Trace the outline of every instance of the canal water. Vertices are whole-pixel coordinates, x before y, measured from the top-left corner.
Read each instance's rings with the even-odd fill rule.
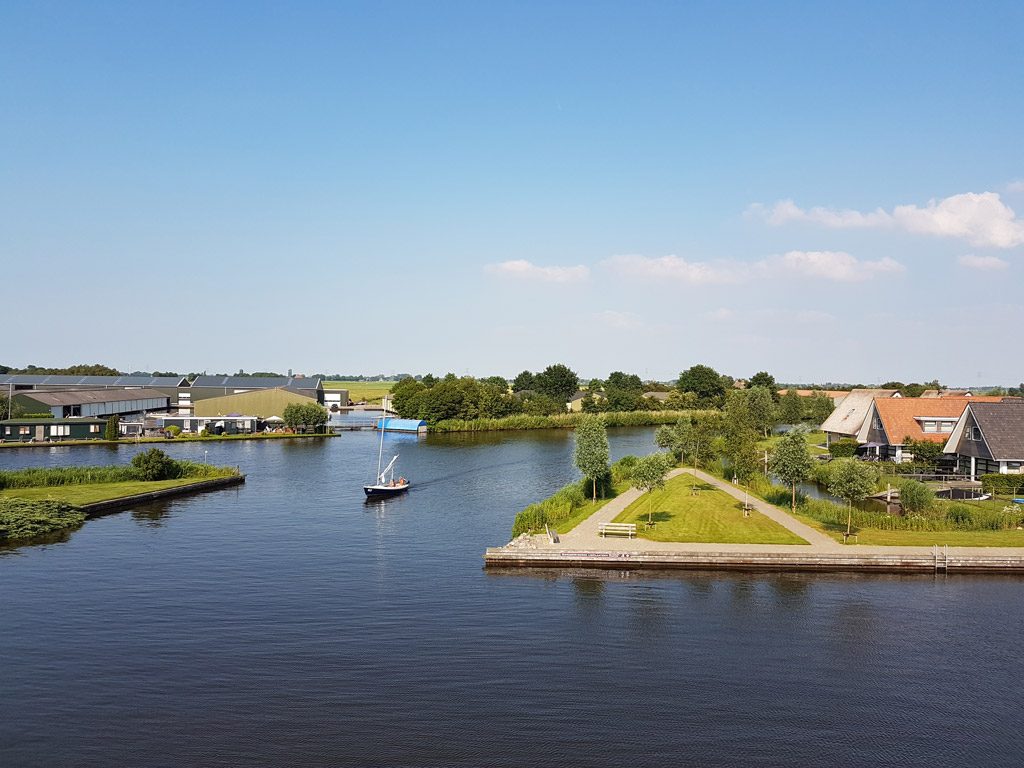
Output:
[[[507,540],[514,512],[573,478],[571,436],[562,432],[496,433],[475,436],[387,437],[414,489],[386,503],[365,503],[361,488],[376,466],[376,435],[355,432],[324,440],[168,444],[173,456],[239,465],[249,478],[243,487],[148,506],[89,522],[62,542],[0,551],[0,766],[26,766],[1016,766],[1024,763],[1022,581],[1010,578],[657,572],[483,571],[482,549]],[[0,467],[125,462],[140,448],[51,448],[0,451]],[[652,430],[617,430],[611,435],[614,455],[652,451]]]

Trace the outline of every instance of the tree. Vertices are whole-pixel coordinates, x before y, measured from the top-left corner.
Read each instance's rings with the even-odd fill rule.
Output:
[[[770,430],[778,421],[778,413],[771,391],[761,385],[748,389],[747,401],[753,427],[761,432],[766,439]]]
[[[720,374],[711,367],[704,365],[695,365],[680,374],[676,387],[682,392],[691,392],[696,395],[700,404],[704,407],[720,407],[725,394],[725,387]]]
[[[795,425],[802,422],[804,416],[802,399],[794,388],[789,388],[784,395],[780,398],[779,407],[779,419],[782,424]]]
[[[794,515],[796,511],[796,488],[797,484],[804,481],[810,476],[813,464],[813,460],[808,447],[805,433],[798,429],[793,429],[782,437],[772,452],[770,462],[771,471],[784,482],[790,485],[792,490],[791,507]]]
[[[778,402],[779,398],[778,390],[778,386],[774,376],[764,371],[759,371],[752,376],[748,382],[748,388],[763,387],[768,390],[771,395],[774,402]]]
[[[529,391],[535,389],[535,377],[533,373],[528,370],[524,370],[514,378],[511,385],[513,392]]]
[[[304,431],[311,428],[315,431],[322,429],[327,422],[329,415],[327,410],[315,403],[290,403],[283,409],[282,416],[286,425],[296,431]]]
[[[723,418],[723,456],[728,460],[733,474],[740,480],[745,482],[756,473],[758,467],[757,446],[757,435],[751,410],[748,393],[741,390],[733,390],[728,393]]]
[[[607,400],[607,408],[611,411],[633,411],[638,409],[642,406],[643,384],[639,376],[616,371],[610,374],[605,385],[605,396]]]
[[[910,479],[906,479],[898,483],[900,494],[900,503],[904,511],[913,514],[921,514],[929,509],[935,497],[934,493],[926,484]]]
[[[877,471],[871,466],[853,458],[835,459],[831,464],[829,476],[828,487],[829,492],[847,501],[848,505],[848,519],[847,534],[851,533],[852,511],[852,502],[865,498],[874,490],[878,479]]]
[[[401,380],[392,387],[391,396],[392,408],[403,418],[414,418],[416,415],[413,408],[413,399],[419,393],[427,389],[427,386],[411,377],[407,377]]]
[[[806,421],[816,426],[821,425],[831,414],[835,409],[835,405],[831,397],[820,391],[816,391],[810,397],[806,399],[804,406],[805,418]]]
[[[597,415],[587,414],[582,416],[576,427],[574,437],[575,443],[574,462],[585,478],[592,482],[592,498],[596,502],[598,480],[609,472],[609,451],[607,435],[604,419]]]
[[[579,376],[564,364],[555,364],[549,366],[535,377],[535,389],[540,393],[557,400],[564,405],[579,388]]]
[[[669,465],[664,454],[658,453],[640,458],[633,469],[632,478],[634,485],[640,490],[648,495],[648,524],[653,523],[652,510],[653,501],[652,492],[657,489],[664,487]]]
[[[115,414],[108,417],[105,427],[105,431],[104,436],[107,441],[116,441],[120,438],[119,421],[119,416]]]

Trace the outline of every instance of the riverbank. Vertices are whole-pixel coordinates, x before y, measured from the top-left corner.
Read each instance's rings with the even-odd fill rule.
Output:
[[[252,440],[262,440],[303,439],[337,437],[336,432],[303,434],[291,433],[254,433],[216,436],[180,435],[174,438],[157,437],[127,438],[116,441],[100,440],[72,440],[45,442],[0,442],[0,448],[43,448],[103,445],[110,446],[145,444],[167,445],[176,443],[197,442],[207,443]]]
[[[550,429],[574,429],[579,421],[585,414],[578,412],[542,416],[521,414],[493,419],[488,418],[469,420],[442,420],[429,427],[428,431],[432,433],[510,431]],[[695,412],[689,411],[627,411],[601,413],[607,427],[633,427],[656,426],[667,424],[674,424],[679,420]]]

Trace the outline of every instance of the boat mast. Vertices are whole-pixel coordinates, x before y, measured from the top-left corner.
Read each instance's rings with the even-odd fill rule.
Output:
[[[386,397],[384,400],[384,408],[382,412],[381,425],[381,430],[379,449],[377,479],[378,483],[382,483],[381,476],[382,455],[383,447],[384,433],[386,429],[386,415],[387,411],[386,402]]]

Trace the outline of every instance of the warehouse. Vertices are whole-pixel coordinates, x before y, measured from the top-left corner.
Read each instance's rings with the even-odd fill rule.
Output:
[[[106,417],[112,415],[126,416],[141,415],[149,411],[165,411],[169,409],[171,398],[159,390],[142,388],[138,389],[79,389],[67,391],[26,391],[16,392],[13,398],[14,406],[23,412],[31,414],[51,414],[53,418]]]
[[[188,388],[188,381],[185,377],[173,376],[155,377],[146,375],[138,376],[96,376],[11,374],[0,376],[0,391],[12,391],[16,393],[24,391],[55,391],[140,388],[155,389],[169,397],[176,398],[180,387]]]
[[[257,390],[286,389],[313,399],[320,404],[324,404],[324,392],[321,377],[283,376],[277,377],[235,376],[212,376],[204,375],[196,378],[189,388],[193,406],[201,400]]]
[[[231,414],[254,414],[264,419],[272,416],[283,417],[285,406],[294,403],[301,404],[316,403],[315,399],[306,393],[302,393],[282,387],[248,391],[197,400],[194,405],[193,414],[198,417],[210,417]]]

